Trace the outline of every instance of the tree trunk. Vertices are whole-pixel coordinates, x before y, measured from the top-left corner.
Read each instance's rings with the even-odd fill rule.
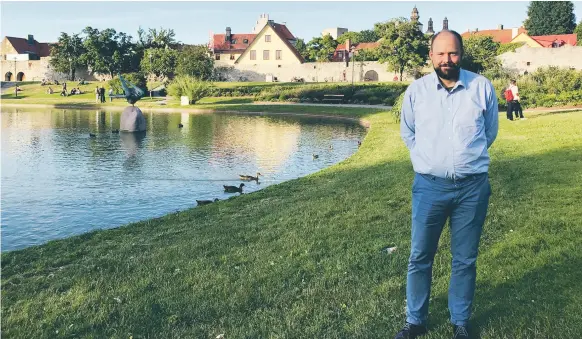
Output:
[[[400,79],[398,80],[402,81],[403,77],[404,67],[401,67],[400,70]]]
[[[73,81],[74,81],[75,75],[75,68],[72,66],[70,66],[70,79],[68,80]]]

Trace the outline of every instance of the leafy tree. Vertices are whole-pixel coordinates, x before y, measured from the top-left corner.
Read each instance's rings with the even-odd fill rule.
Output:
[[[309,59],[309,53],[308,53],[306,45],[303,39],[299,38],[296,41],[294,46],[302,57],[307,61],[314,61]]]
[[[330,61],[337,46],[337,42],[331,37],[332,36],[328,34],[323,37],[316,37],[311,40],[307,45],[307,50],[309,54],[309,59],[312,60],[324,62],[325,61]]]
[[[379,40],[379,36],[378,35],[374,30],[362,30],[364,31],[360,31],[360,41],[358,42],[376,42]]]
[[[177,51],[169,48],[150,48],[144,51],[144,57],[142,58],[140,66],[141,70],[147,74],[153,74],[157,76],[168,77],[172,76],[175,72],[176,68],[176,63],[178,54]]]
[[[97,73],[106,74],[113,76],[118,73],[129,71],[135,68],[136,64],[134,59],[135,51],[135,47],[132,41],[132,37],[122,32],[118,33],[113,29],[108,28],[101,31],[88,26],[83,31],[85,38],[83,42],[85,52],[82,59],[88,68]]]
[[[491,36],[472,35],[463,41],[465,51],[462,60],[462,67],[467,70],[478,73],[480,73],[490,68],[497,66],[499,62],[496,58],[500,43],[494,41]]]
[[[57,43],[51,46],[51,57],[50,64],[54,70],[58,72],[67,73],[71,81],[75,80],[75,68],[83,65],[82,56],[84,53],[83,43],[81,37],[77,34],[69,35],[66,33],[62,32]]]
[[[193,46],[189,45],[183,47],[183,49],[178,53],[177,58],[176,74],[181,75],[189,75],[200,80],[208,80],[213,76],[214,63],[214,59],[209,56],[206,46],[202,45],[197,45]]]
[[[582,46],[582,19],[573,32],[577,34],[577,44],[578,46]]]
[[[562,34],[568,34],[573,33],[575,26],[574,4],[570,1],[531,1],[528,7],[527,18],[524,23],[525,28],[528,30],[528,35],[532,36]]]
[[[387,63],[390,69],[399,72],[401,80],[405,70],[412,71],[425,65],[427,60],[429,51],[428,38],[420,31],[419,27],[415,22],[411,22],[405,18],[398,18],[382,23],[376,23],[374,29],[378,36],[382,39],[377,50],[379,61],[382,63]]]
[[[160,28],[159,30],[155,29],[149,28],[147,32],[140,27],[138,30],[138,40],[137,44],[144,49],[155,48],[177,48],[178,43],[175,39],[175,33],[173,29],[168,29]]]
[[[350,44],[356,44],[362,41],[360,32],[355,32],[349,31],[339,36],[337,39],[338,44],[344,44],[348,38],[350,40]]]

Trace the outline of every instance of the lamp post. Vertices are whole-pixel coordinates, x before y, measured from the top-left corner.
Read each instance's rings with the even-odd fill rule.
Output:
[[[351,83],[352,88],[352,92],[354,92],[354,77],[355,59],[355,46],[352,46],[350,50],[350,61],[352,64],[352,85]]]
[[[150,65],[150,75],[152,72],[152,56],[151,52],[148,53]],[[150,99],[152,99],[152,91],[151,87],[149,93],[150,95]]]
[[[15,83],[17,80],[16,65],[17,57],[18,56],[14,56],[13,58],[14,64],[14,77]],[[18,95],[18,85],[15,85],[15,96],[17,99]]]

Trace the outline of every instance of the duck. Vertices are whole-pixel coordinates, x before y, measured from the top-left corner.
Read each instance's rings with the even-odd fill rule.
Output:
[[[256,174],[256,178],[255,176],[247,175],[239,175],[240,179],[242,180],[246,180],[253,181],[251,180],[257,181],[259,180],[259,176],[262,175],[261,173],[257,172]]]
[[[330,151],[333,150],[333,145],[330,145],[329,148]]]
[[[241,183],[239,187],[235,186],[231,186],[223,185],[224,189],[225,192],[230,193],[238,193],[236,192],[242,193],[242,190],[245,185],[243,184],[245,183]]]
[[[362,146],[361,145],[361,141],[358,141],[358,147]]]
[[[313,156],[313,159],[318,159],[319,157],[319,155],[315,154],[311,155]]]
[[[181,123],[179,123],[178,126],[179,128],[183,128],[185,126]]]
[[[213,200],[196,200],[198,206],[200,206],[210,204],[214,202],[220,201],[218,200],[220,199],[216,198]]]
[[[89,132],[89,137],[91,138],[95,138],[98,136],[96,134],[90,133]]]

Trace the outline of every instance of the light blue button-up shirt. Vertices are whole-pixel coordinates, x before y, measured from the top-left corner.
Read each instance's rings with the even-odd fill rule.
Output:
[[[490,160],[488,150],[498,134],[498,103],[494,88],[490,81],[483,76],[461,69],[458,81],[450,92],[443,86],[435,72],[427,75],[413,82],[406,91],[403,100],[401,114],[401,136],[409,150],[414,171],[423,174],[430,174],[438,177],[460,179],[469,175],[487,172]]]

